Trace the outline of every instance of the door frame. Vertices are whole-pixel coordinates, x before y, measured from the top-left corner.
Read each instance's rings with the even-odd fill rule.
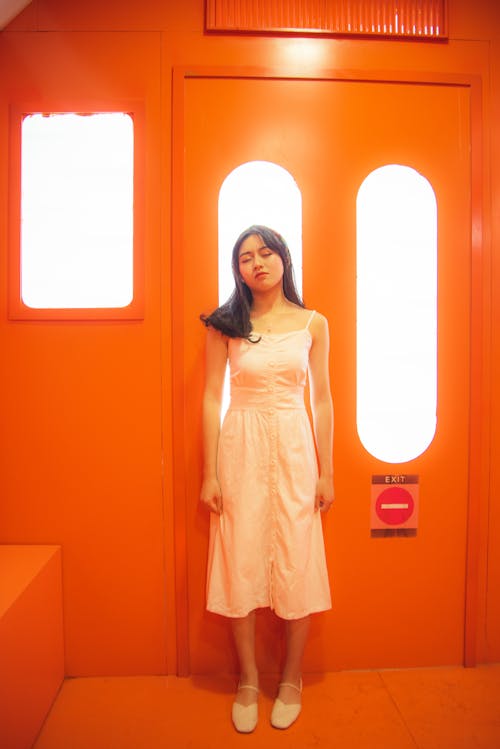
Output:
[[[471,237],[470,277],[471,284],[469,425],[468,447],[469,461],[465,587],[465,622],[463,660],[464,666],[475,667],[477,660],[481,549],[481,507],[487,500],[489,468],[489,451],[487,441],[489,430],[488,323],[485,304],[489,304],[490,264],[483,241],[483,149],[482,126],[482,80],[480,75],[427,73],[418,71],[322,70],[313,75],[290,73],[286,69],[228,66],[197,66],[179,65],[172,68],[172,189],[171,212],[171,287],[172,313],[170,323],[172,349],[176,355],[172,359],[172,495],[175,499],[172,510],[175,565],[175,617],[177,674],[184,677],[190,674],[188,626],[187,504],[183,442],[174,435],[184,434],[185,422],[182,364],[184,351],[184,329],[181,311],[183,307],[184,239],[183,233],[185,176],[184,171],[184,130],[185,84],[188,79],[246,79],[308,81],[349,81],[450,86],[468,89],[470,98]]]

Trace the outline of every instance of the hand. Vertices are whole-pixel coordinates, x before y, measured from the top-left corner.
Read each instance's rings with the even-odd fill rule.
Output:
[[[315,511],[328,512],[334,500],[333,478],[320,476],[317,482],[315,500]]]
[[[200,500],[210,511],[220,515],[222,512],[222,493],[217,478],[209,478],[203,480],[200,495]]]

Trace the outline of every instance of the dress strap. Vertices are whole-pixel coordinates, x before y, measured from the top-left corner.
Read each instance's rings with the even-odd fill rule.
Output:
[[[305,327],[306,331],[308,329],[311,322],[316,312],[317,311],[313,310],[310,315],[308,319],[307,323]]]

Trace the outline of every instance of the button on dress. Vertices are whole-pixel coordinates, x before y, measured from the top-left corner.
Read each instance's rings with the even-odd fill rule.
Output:
[[[243,617],[256,608],[269,607],[283,619],[296,619],[331,607],[331,603],[320,512],[314,511],[318,467],[310,421],[303,402],[312,337],[309,330],[312,314],[305,328],[286,333],[262,334],[257,344],[241,338],[228,340],[231,394],[230,404],[221,428],[218,449],[218,476],[222,492],[223,510],[221,515],[211,514],[207,585],[207,610],[229,617]]]

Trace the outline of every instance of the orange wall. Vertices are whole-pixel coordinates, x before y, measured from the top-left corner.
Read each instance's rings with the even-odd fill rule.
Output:
[[[485,355],[491,358],[491,442],[489,496],[489,517],[485,519],[485,526],[489,519],[488,552],[488,563],[485,628],[485,640],[484,651],[490,661],[500,661],[500,545],[497,541],[500,537],[500,296],[499,292],[500,286],[500,134],[498,124],[500,120],[500,27],[498,19],[500,11],[497,7],[496,33],[491,45],[491,115],[489,133],[491,140],[491,246],[492,250],[491,313],[491,348]],[[485,214],[488,215],[489,206],[485,205]]]
[[[146,166],[143,252],[146,272],[145,317],[141,322],[12,322],[7,317],[7,282],[0,282],[0,301],[2,446],[0,452],[0,543],[61,544],[63,551],[66,670],[69,675],[161,673],[176,670],[176,636],[175,617],[171,410],[172,398],[170,327],[171,72],[174,65],[257,65],[299,72],[310,67],[380,70],[400,69],[480,75],[483,81],[484,196],[484,394],[492,399],[484,401],[483,455],[477,614],[478,660],[500,661],[500,484],[500,134],[494,124],[500,122],[500,12],[490,0],[449,0],[450,43],[418,44],[413,42],[208,36],[203,34],[203,0],[166,1],[100,0],[35,0],[0,36],[0,277],[7,279],[9,206],[8,201],[9,108],[12,103],[43,101],[48,107],[68,101],[137,99],[145,104],[146,126],[143,148]],[[311,43],[319,64],[310,61]]]

